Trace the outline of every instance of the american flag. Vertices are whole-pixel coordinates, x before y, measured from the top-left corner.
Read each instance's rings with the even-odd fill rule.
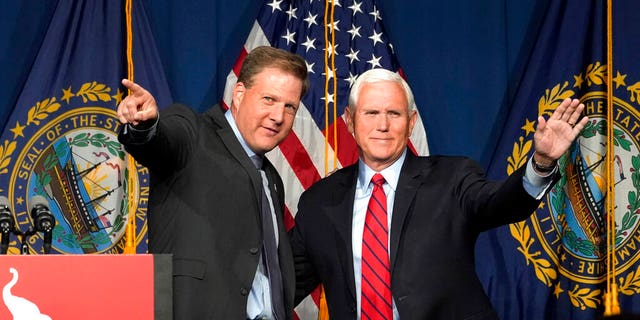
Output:
[[[355,141],[348,131],[343,118],[344,109],[348,104],[349,88],[359,74],[373,68],[383,68],[402,73],[387,35],[384,31],[380,11],[372,0],[321,1],[317,0],[267,0],[261,9],[236,64],[227,77],[223,105],[230,106],[232,89],[245,56],[254,48],[265,45],[276,47],[293,52],[306,59],[311,86],[298,109],[292,132],[277,148],[266,155],[279,171],[286,188],[285,219],[288,229],[293,226],[300,194],[318,180],[335,170],[354,163],[358,156]],[[428,155],[428,145],[422,121],[420,118],[416,123],[409,145],[416,154]],[[295,309],[298,319],[313,319],[317,317],[319,296],[317,290]]]

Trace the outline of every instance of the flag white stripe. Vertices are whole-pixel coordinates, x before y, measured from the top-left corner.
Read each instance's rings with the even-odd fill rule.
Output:
[[[429,155],[428,143],[427,141],[426,132],[419,112],[416,113],[418,118],[414,126],[410,140],[414,147],[417,153],[422,156],[426,156]]]
[[[304,189],[295,173],[287,160],[279,148],[277,148],[266,154],[267,158],[271,161],[283,180],[283,184],[286,188],[285,193],[285,204],[293,216],[295,217],[297,210],[298,200]]]

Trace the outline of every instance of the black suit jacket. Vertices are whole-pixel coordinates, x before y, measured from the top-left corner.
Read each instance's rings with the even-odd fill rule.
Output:
[[[503,182],[491,182],[486,180],[482,169],[474,162],[466,158],[437,156],[417,157],[408,152],[401,171],[395,196],[390,239],[391,282],[392,294],[402,320],[417,319],[493,319],[497,317],[474,270],[474,247],[478,234],[487,229],[525,219],[535,210],[539,202],[526,193],[522,185],[523,166]],[[296,269],[296,304],[321,282],[324,286],[331,319],[355,319],[357,314],[352,252],[352,224],[353,206],[358,168],[356,164],[338,171],[309,188],[301,197],[295,225],[291,235]]]
[[[256,272],[261,250],[261,177],[227,122],[220,107],[216,106],[201,114],[196,114],[187,106],[176,105],[162,111],[156,133],[151,140],[143,144],[135,144],[129,135],[120,135],[120,140],[135,159],[150,170],[150,196],[148,210],[148,222],[149,252],[154,253],[173,253],[174,295],[174,319],[246,319],[247,298]],[[287,318],[291,318],[294,293],[294,274],[291,250],[283,223],[284,201],[284,190],[282,182],[274,167],[265,158],[264,169],[269,179],[277,217],[280,238],[279,245],[279,255],[284,284]]]

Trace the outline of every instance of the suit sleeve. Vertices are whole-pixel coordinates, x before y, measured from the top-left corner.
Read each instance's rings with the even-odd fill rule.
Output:
[[[524,188],[523,181],[525,166],[521,167],[512,173],[505,181],[491,181],[486,179],[483,170],[474,161],[468,161],[465,168],[458,171],[464,173],[457,188],[459,198],[468,216],[481,231],[524,220],[534,212],[540,201],[529,194]]]
[[[158,172],[167,172],[176,170],[184,166],[197,143],[197,114],[188,107],[183,105],[174,105],[162,111],[163,113],[155,127],[155,131],[150,137],[146,137],[142,142],[132,136],[133,132],[121,132],[118,138],[121,143],[125,146],[125,150],[129,153],[141,164],[153,171]]]

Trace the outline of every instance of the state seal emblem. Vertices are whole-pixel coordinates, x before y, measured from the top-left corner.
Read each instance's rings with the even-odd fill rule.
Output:
[[[607,111],[607,93],[602,91],[607,67],[597,62],[589,65],[583,73],[574,76],[572,88],[569,81],[564,81],[546,90],[538,104],[538,115],[549,116],[564,98],[576,96],[573,87],[587,92],[580,97],[590,120],[566,155],[559,160],[561,177],[529,220],[510,225],[510,233],[518,243],[518,250],[522,254],[540,282],[552,289],[556,298],[566,295],[573,306],[582,310],[598,308],[602,304],[603,286],[606,275],[606,214],[605,202],[607,195],[606,177]],[[620,293],[628,295],[640,293],[640,269],[637,265],[640,254],[640,147],[640,115],[638,101],[640,90],[640,81],[631,86],[626,84],[626,75],[618,71],[614,80],[613,114],[614,118],[612,142],[614,146],[615,172],[615,263],[617,271],[615,278]],[[526,119],[522,128],[524,133],[514,145],[513,152],[508,158],[508,170],[509,174],[527,161],[527,155],[532,149],[534,121]]]
[[[23,233],[32,227],[33,222],[29,212],[29,199],[36,195],[42,195],[48,200],[49,208],[57,220],[53,232],[51,252],[72,254],[87,253],[112,253],[121,252],[124,245],[124,235],[130,212],[135,212],[138,241],[146,231],[146,204],[148,197],[148,174],[145,168],[138,165],[128,157],[117,140],[120,124],[113,108],[123,98],[120,89],[112,96],[110,86],[93,81],[84,83],[75,91],[70,87],[62,89],[60,95],[37,101],[24,112],[14,111],[13,123],[8,123],[0,149],[0,184],[10,200],[17,226]],[[28,239],[31,250],[38,254],[42,245],[41,234]],[[12,241],[10,251],[18,250],[16,241]]]

